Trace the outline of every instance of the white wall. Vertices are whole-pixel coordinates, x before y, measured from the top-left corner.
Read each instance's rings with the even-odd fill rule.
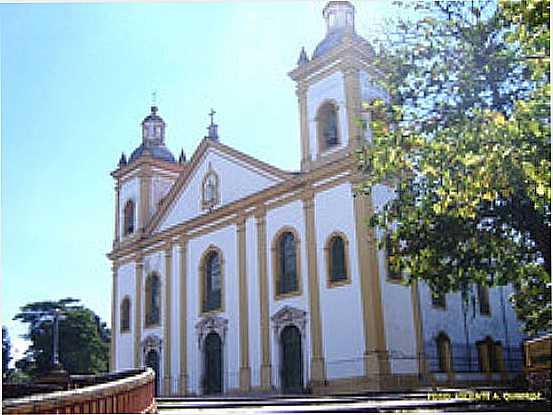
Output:
[[[315,218],[317,242],[317,261],[319,280],[323,346],[327,370],[326,374],[328,379],[362,376],[363,372],[364,334],[360,279],[359,274],[354,209],[351,184],[345,183],[331,189],[315,194]],[[327,288],[328,271],[324,250],[325,241],[334,231],[338,231],[346,235],[349,242],[349,258],[347,258],[347,266],[351,279],[351,284],[331,288]]]
[[[323,102],[327,100],[333,100],[338,106],[339,135],[340,143],[327,152],[330,153],[338,150],[346,146],[348,141],[348,128],[344,82],[344,77],[342,72],[337,72],[309,86],[307,93],[307,109],[308,125],[309,149],[312,161],[318,157],[317,124],[316,118],[318,109]]]
[[[304,221],[303,205],[301,201],[294,201],[288,204],[268,211],[266,219],[267,243],[267,268],[269,303],[269,319],[286,305],[290,306],[307,312],[307,323],[302,338],[302,344],[304,359],[304,385],[309,371],[310,354],[311,346],[309,316],[308,289],[305,228]],[[278,231],[285,226],[293,227],[299,236],[300,249],[301,285],[302,293],[298,296],[290,297],[275,301],[274,284],[274,279],[272,263],[272,242]],[[272,366],[273,384],[278,388],[280,384],[279,373],[280,360],[279,351],[279,340],[275,335],[272,323],[270,323],[271,364]]]
[[[200,322],[200,280],[199,269],[201,257],[210,245],[214,245],[222,251],[224,261],[223,278],[223,295],[224,311],[218,315],[228,320],[228,331],[223,345],[224,375],[224,390],[235,389],[239,387],[239,299],[236,225],[232,225],[205,235],[189,240],[188,269],[188,285],[187,289],[188,297],[188,324],[187,328],[188,350],[189,386],[191,393],[202,394],[201,382],[203,357],[200,351],[198,341],[198,334],[195,326]]]
[[[177,197],[176,203],[171,207],[158,229],[160,231],[164,230],[193,218],[208,213],[201,206],[202,182],[210,166],[219,177],[220,202],[216,207],[228,204],[276,184],[279,180],[259,171],[254,171],[252,167],[247,168],[244,162],[233,158],[210,147],[206,152],[203,159],[198,165],[181,192]]]
[[[133,367],[133,352],[135,300],[135,264],[132,262],[120,266],[117,271],[117,291],[118,297],[116,303],[115,317],[117,330],[112,334],[116,336],[116,363],[115,361],[116,370],[128,369]],[[130,310],[130,330],[123,333],[120,330],[120,308],[122,300],[125,296],[129,297],[131,305]]]
[[[134,211],[134,228],[136,233],[137,228],[138,218],[138,212],[140,204],[140,192],[139,177],[134,177],[122,183],[120,188],[119,201],[119,231],[120,239],[122,240],[125,238],[124,233],[124,209],[126,204],[129,199],[133,200],[135,208]]]

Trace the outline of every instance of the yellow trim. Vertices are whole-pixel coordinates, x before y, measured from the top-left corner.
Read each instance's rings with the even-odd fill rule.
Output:
[[[301,240],[296,229],[290,226],[284,226],[277,231],[273,237],[271,246],[272,260],[273,290],[273,297],[275,301],[302,295],[302,286],[301,259]],[[291,233],[295,239],[296,269],[296,278],[297,280],[296,285],[297,289],[293,291],[285,293],[279,293],[278,289],[280,280],[279,267],[278,268],[280,254],[279,249],[279,239],[286,233]]]
[[[358,121],[360,114],[361,105],[360,88],[360,79],[359,68],[348,65],[342,68],[342,71],[344,75],[344,82],[346,101],[348,128],[348,146],[351,147],[358,146],[361,142],[361,129],[359,128]]]
[[[272,373],[270,356],[271,350],[269,324],[269,307],[268,300],[269,296],[268,289],[267,264],[267,244],[266,221],[266,211],[264,206],[260,205],[256,209],[255,213],[257,233],[258,263],[259,290],[260,306],[261,365],[260,369],[261,379],[261,388],[264,390],[270,390],[272,381]]]
[[[315,224],[314,201],[314,192],[310,189],[306,191],[303,201],[307,256],[309,309],[311,321],[310,320],[311,344],[312,348],[311,353],[311,374],[310,378],[313,385],[319,384],[325,381],[326,377],[322,337],[322,331],[320,303],[319,280],[317,266],[317,254]]]
[[[249,391],[251,384],[251,372],[249,362],[249,322],[248,303],[249,297],[247,279],[246,250],[247,249],[246,238],[246,228],[245,217],[242,213],[238,218],[237,227],[238,265],[239,269],[239,296],[240,300],[239,305],[240,351],[240,369],[239,382],[241,391]]]
[[[180,336],[179,340],[180,352],[180,385],[179,390],[181,396],[185,396],[187,392],[188,375],[187,370],[187,262],[188,240],[183,236],[180,241],[180,264],[179,268],[180,276],[180,300],[179,304],[180,320]]]
[[[380,279],[378,269],[376,242],[374,229],[369,227],[368,220],[373,211],[372,203],[367,195],[358,194],[354,199],[354,208],[356,224],[356,238],[358,254],[358,265],[361,287],[365,349],[365,374],[368,377],[372,376],[387,375],[391,372],[387,355],[381,295]]]
[[[165,250],[165,289],[164,330],[164,341],[165,345],[164,360],[164,394],[169,397],[172,393],[171,382],[171,348],[172,344],[171,321],[172,309],[171,305],[172,293],[172,245],[168,245]]]
[[[308,119],[307,98],[307,88],[298,85],[296,92],[298,98],[298,102],[300,122],[301,151],[302,156],[301,163],[301,170],[305,171],[309,170],[309,165],[311,157],[310,153],[309,144],[309,123]]]
[[[127,294],[121,301],[119,311],[120,309],[119,320],[119,332],[122,334],[130,332],[131,326],[131,303],[130,298]],[[123,312],[123,306],[125,302],[126,301],[127,301],[129,306],[128,314],[129,324],[128,328],[124,329],[123,326],[122,322]]]
[[[200,258],[198,273],[200,281],[199,317],[205,317],[215,315],[224,312],[225,306],[225,279],[224,266],[225,262],[222,250],[216,246],[211,244],[204,252]],[[205,292],[205,262],[212,252],[218,253],[220,265],[221,293],[220,307],[216,309],[206,311],[204,310]]]
[[[142,283],[144,267],[142,258],[138,258],[136,261],[135,270],[135,316],[134,321],[135,325],[134,330],[134,367],[137,368],[141,365],[140,351],[141,333],[142,319],[141,315],[142,309]]]
[[[339,231],[333,231],[327,238],[325,242],[324,248],[324,252],[326,267],[326,284],[327,288],[333,288],[351,284],[351,270],[349,248],[349,241],[347,237],[343,232]],[[342,238],[344,245],[344,258],[345,264],[346,274],[344,279],[336,280],[335,281],[331,279],[331,263],[332,261],[330,249],[330,244],[334,238]]]
[[[143,167],[143,170],[139,173],[140,187],[140,204],[137,224],[134,234],[141,234],[145,231],[149,218],[150,193],[151,191],[151,178],[152,178],[150,166],[147,165]]]
[[[422,329],[421,311],[418,290],[418,284],[415,279],[411,284],[411,297],[413,309],[413,317],[415,333],[417,357],[418,371],[424,378],[428,372],[428,368],[426,362],[424,351],[424,339]]]

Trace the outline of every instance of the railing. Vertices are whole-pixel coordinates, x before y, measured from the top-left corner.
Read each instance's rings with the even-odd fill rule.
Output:
[[[150,368],[138,370],[133,370],[98,376],[71,376],[71,383],[78,388],[71,390],[39,394],[20,398],[3,400],[2,405],[2,412],[6,414],[43,413],[152,413],[156,411],[154,378],[154,373]]]

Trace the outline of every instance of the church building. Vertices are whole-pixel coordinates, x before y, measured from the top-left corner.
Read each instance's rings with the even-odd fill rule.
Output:
[[[112,328],[112,371],[148,365],[156,370],[158,394],[168,396],[247,393],[255,390],[288,393],[404,388],[425,384],[450,384],[504,380],[516,373],[522,338],[514,312],[507,299],[512,287],[493,288],[475,287],[468,309],[457,292],[434,298],[425,283],[402,284],[402,276],[388,271],[386,249],[377,248],[383,232],[369,228],[366,219],[394,194],[386,185],[376,186],[371,197],[354,196],[354,186],[363,179],[356,170],[355,150],[370,140],[370,131],[362,129],[358,120],[367,119],[362,104],[387,95],[374,84],[379,72],[370,64],[373,54],[370,44],[355,31],[355,7],[348,1],[328,1],[322,12],[327,32],[310,57],[303,48],[290,77],[295,81],[300,123],[301,170],[288,172],[257,159],[225,144],[211,115],[211,125],[190,159],[176,159],[166,146],[166,125],[156,105],[141,123],[142,141],[128,159],[122,155],[117,169],[111,173],[115,181],[115,237],[109,257],[113,265]]]

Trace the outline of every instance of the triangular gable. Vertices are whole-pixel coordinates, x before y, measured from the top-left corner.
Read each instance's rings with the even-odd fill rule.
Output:
[[[204,139],[197,148],[186,170],[175,183],[157,212],[152,219],[146,232],[155,232],[162,231],[201,215],[205,214],[208,210],[203,209],[201,200],[202,182],[208,171],[215,172],[219,179],[219,188],[220,200],[216,208],[231,203],[267,188],[290,178],[291,174],[247,155],[221,143],[208,139]]]

